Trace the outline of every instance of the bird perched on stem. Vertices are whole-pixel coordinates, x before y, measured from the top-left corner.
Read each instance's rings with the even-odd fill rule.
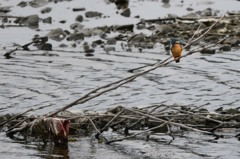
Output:
[[[173,56],[176,63],[180,62],[180,59],[182,51],[182,47],[180,43],[177,39],[172,38],[171,40],[170,38],[171,51]]]

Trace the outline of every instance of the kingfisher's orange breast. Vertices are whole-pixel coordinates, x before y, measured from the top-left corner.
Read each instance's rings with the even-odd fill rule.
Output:
[[[182,48],[180,44],[174,44],[171,49],[173,57],[176,58],[180,57],[181,56]]]

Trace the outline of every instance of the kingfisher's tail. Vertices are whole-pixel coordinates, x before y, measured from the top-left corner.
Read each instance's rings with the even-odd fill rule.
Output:
[[[178,59],[177,57],[175,60],[176,63],[179,63],[180,61],[179,57]]]

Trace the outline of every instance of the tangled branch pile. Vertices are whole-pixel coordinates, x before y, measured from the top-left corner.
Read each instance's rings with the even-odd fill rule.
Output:
[[[155,105],[141,108],[125,108],[120,106],[109,110],[103,113],[99,112],[92,112],[88,111],[79,113],[74,113],[69,111],[65,111],[57,114],[55,118],[47,117],[34,118],[22,115],[13,120],[8,122],[5,126],[8,127],[7,135],[11,137],[15,137],[23,136],[25,140],[32,139],[40,139],[43,141],[53,141],[57,144],[62,143],[67,143],[67,137],[68,133],[71,135],[89,135],[93,134],[95,138],[108,144],[115,142],[122,141],[126,139],[133,138],[139,135],[147,135],[147,139],[151,139],[151,135],[170,135],[174,140],[174,135],[188,131],[193,131],[213,136],[217,139],[223,137],[221,130],[229,128],[239,130],[240,126],[240,111],[237,109],[230,109],[226,110],[218,109],[214,112],[210,112],[207,110],[200,107],[194,107],[194,108],[179,106]],[[10,128],[20,121],[24,121],[21,125],[16,128]],[[114,137],[108,133],[105,132],[115,133]],[[177,127],[177,131],[173,129]],[[236,134],[238,138],[240,135]]]

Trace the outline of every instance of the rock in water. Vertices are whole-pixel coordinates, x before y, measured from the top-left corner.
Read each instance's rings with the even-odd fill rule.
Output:
[[[77,23],[78,22],[82,22],[83,20],[83,16],[82,15],[78,15],[76,18]]]
[[[47,7],[41,10],[42,15],[43,14],[51,12],[52,9],[49,7]]]
[[[22,24],[26,24],[28,27],[33,28],[38,28],[39,24],[39,16],[37,15],[31,15],[29,16],[28,16],[22,19]]]
[[[101,17],[102,15],[103,14],[99,12],[89,11],[85,13],[85,16],[88,18]]]
[[[223,45],[223,46],[219,48],[219,50],[226,51],[231,51],[231,45]]]
[[[58,29],[54,29],[50,31],[47,35],[50,39],[54,40],[59,41],[63,40],[66,36],[66,33],[60,28],[56,28]]]
[[[131,13],[130,9],[128,8],[124,10],[121,14],[122,16],[126,17],[130,17]]]
[[[45,23],[51,24],[52,22],[52,17],[48,17],[42,20],[44,24]]]
[[[50,43],[43,43],[41,46],[40,44],[38,48],[41,50],[50,51],[52,51],[52,44]]]
[[[216,50],[214,49],[203,49],[203,51],[202,49],[200,53],[205,54],[215,54]]]

